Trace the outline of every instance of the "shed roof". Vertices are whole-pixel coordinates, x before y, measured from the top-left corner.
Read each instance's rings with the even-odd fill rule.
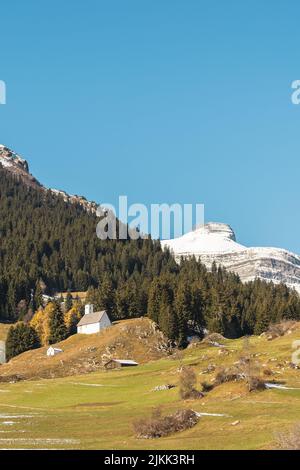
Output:
[[[136,361],[132,360],[115,359],[114,359],[108,362],[114,361],[112,362],[116,362],[121,365],[138,365],[138,363]]]
[[[103,311],[95,312],[87,314],[84,315],[81,319],[77,325],[77,326],[81,326],[100,322],[104,314],[106,314],[106,312],[104,309]]]

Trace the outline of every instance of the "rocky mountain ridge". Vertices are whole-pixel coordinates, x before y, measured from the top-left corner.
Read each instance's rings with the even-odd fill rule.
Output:
[[[29,172],[29,167],[28,162],[15,152],[9,148],[2,144],[0,144],[0,163],[2,167],[8,171],[15,177],[22,180],[27,186],[43,191],[49,191],[56,196],[59,196],[63,198],[65,202],[76,204],[80,204],[83,208],[89,212],[96,212],[97,208],[97,203],[88,201],[85,197],[76,195],[70,195],[64,191],[45,187]]]

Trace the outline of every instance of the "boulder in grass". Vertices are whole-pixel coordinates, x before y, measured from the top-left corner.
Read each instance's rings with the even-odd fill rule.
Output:
[[[176,386],[173,384],[162,384],[164,385],[159,385],[155,387],[154,387],[153,391],[159,391],[168,390],[173,388]]]

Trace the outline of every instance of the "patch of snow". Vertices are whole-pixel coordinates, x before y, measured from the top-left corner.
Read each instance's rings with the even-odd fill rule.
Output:
[[[0,419],[19,419],[32,418],[38,416],[40,415],[38,414],[22,415],[20,414],[16,415],[15,413],[14,415],[8,414],[0,414]]]
[[[217,413],[211,413],[199,412],[195,412],[195,414],[199,417],[205,416],[220,417],[229,417],[231,416],[227,414]]]
[[[19,433],[25,433],[29,431],[23,430],[9,430],[5,429],[7,430],[0,430],[0,433],[8,434],[9,433],[13,433],[11,432],[16,433],[16,432]]]
[[[5,167],[12,167],[13,163],[11,161],[6,159],[7,158],[1,157],[0,158],[0,163]]]
[[[69,382],[70,384],[77,385],[85,386],[96,387],[102,387],[105,385],[99,384],[83,383],[73,382]]]
[[[74,439],[62,438],[64,439],[54,438],[0,438],[1,443],[2,442],[13,442],[18,441],[33,444],[37,443],[54,444],[76,444],[80,443],[80,440]]]
[[[300,388],[290,387],[285,386],[280,384],[269,383],[265,383],[266,388],[271,389],[289,390],[300,390]]]

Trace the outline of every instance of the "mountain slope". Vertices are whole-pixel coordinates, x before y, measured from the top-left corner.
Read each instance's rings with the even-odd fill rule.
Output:
[[[87,201],[85,197],[81,196],[74,195],[70,195],[64,191],[55,189],[49,189],[44,186],[33,176],[29,172],[29,167],[28,162],[19,155],[12,150],[0,143],[0,165],[12,174],[16,178],[22,181],[26,185],[32,188],[37,189],[43,192],[49,191],[56,196],[61,196],[65,202],[71,202],[69,203],[79,204],[83,208],[88,211],[95,213],[98,205],[94,202]]]
[[[194,231],[172,240],[161,241],[162,246],[167,246],[173,251],[177,260],[183,257],[187,257],[195,255],[203,263],[210,268],[213,262],[223,266],[227,269],[236,273],[243,282],[251,281],[257,278],[266,281],[272,281],[277,284],[284,283],[289,287],[294,288],[300,293],[300,256],[283,249],[268,247],[254,247],[248,248],[236,242],[235,234],[229,225],[218,223],[208,223]]]

